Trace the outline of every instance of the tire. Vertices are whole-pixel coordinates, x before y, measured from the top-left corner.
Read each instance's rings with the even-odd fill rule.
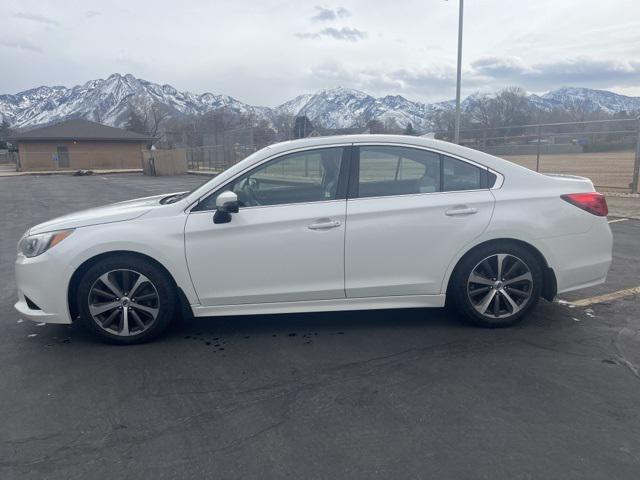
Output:
[[[100,260],[90,267],[81,278],[77,293],[78,310],[80,314],[80,323],[88,330],[104,341],[116,344],[133,344],[146,342],[156,337],[166,330],[176,314],[178,302],[175,285],[170,277],[159,267],[153,263],[135,255],[119,255]]]
[[[490,244],[476,248],[463,257],[454,272],[450,289],[450,294],[454,307],[469,321],[478,326],[490,328],[499,328],[514,325],[528,315],[538,302],[542,291],[543,283],[542,267],[536,256],[526,248],[517,243],[504,241]],[[499,267],[501,275],[497,276]]]

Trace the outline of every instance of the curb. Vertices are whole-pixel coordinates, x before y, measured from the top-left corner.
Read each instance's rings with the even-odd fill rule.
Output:
[[[209,176],[213,177],[217,176],[220,172],[216,171],[206,171],[192,170],[188,170],[187,173],[191,175]]]
[[[37,171],[15,172],[0,172],[0,178],[5,177],[35,176],[42,175],[40,176],[59,175],[69,175],[73,176],[78,170],[65,170],[63,171]],[[121,170],[87,170],[93,172],[93,175],[124,174],[142,173],[143,169],[123,169]]]

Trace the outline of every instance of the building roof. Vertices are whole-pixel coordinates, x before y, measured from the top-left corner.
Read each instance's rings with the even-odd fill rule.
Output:
[[[96,140],[119,141],[135,141],[142,142],[154,140],[154,138],[149,136],[136,133],[121,129],[108,126],[82,119],[74,119],[24,132],[13,136],[12,140],[20,141],[37,140]]]

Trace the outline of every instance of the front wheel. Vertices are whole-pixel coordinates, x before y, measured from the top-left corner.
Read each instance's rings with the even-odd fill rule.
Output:
[[[82,324],[102,339],[111,343],[122,344],[140,343],[154,338],[165,330],[175,315],[177,300],[174,286],[163,270],[152,263],[138,257],[129,255],[115,257],[110,257],[99,261],[89,268],[80,281],[77,300]]]
[[[501,244],[488,245],[475,250],[463,258],[454,275],[451,293],[457,309],[471,321],[477,325],[485,327],[505,327],[515,324],[530,312],[538,302],[542,288],[542,270],[536,257],[527,249],[517,244],[505,242]]]

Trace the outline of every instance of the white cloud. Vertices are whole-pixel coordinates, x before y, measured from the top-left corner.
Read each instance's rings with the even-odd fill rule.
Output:
[[[316,13],[311,17],[311,21],[318,22],[324,22],[333,21],[351,16],[351,12],[344,7],[330,8],[322,6],[316,6],[315,9]]]
[[[355,28],[347,27],[338,28],[328,27],[315,32],[296,33],[296,37],[303,39],[310,39],[331,38],[339,40],[354,42],[363,39],[367,37],[367,32],[362,31]]]
[[[29,51],[39,53],[43,50],[37,45],[27,39],[16,39],[0,38],[0,47],[11,49],[15,49]]]
[[[601,87],[610,87],[614,85],[640,86],[640,61],[627,61],[611,59],[592,58],[585,55],[581,57],[540,62],[529,65],[517,57],[484,57],[470,63],[475,75],[485,76],[491,81],[521,85],[534,90],[547,90],[563,85]]]
[[[22,12],[17,12],[13,17],[18,19],[31,21],[44,24],[53,26],[57,26],[58,22],[46,16],[34,13]]]
[[[118,71],[160,83],[168,83],[183,91],[224,93],[254,104],[274,105],[301,93],[338,85],[361,89],[373,95],[400,94],[415,100],[436,101],[454,97],[457,30],[457,2],[434,0],[341,0],[336,3],[307,3],[294,0],[263,0],[254,2],[191,0],[177,8],[173,0],[85,0],[80,9],[72,2],[49,0],[3,0],[0,4],[0,18],[5,19],[0,37],[0,65],[11,65],[11,75],[0,76],[0,93],[12,93],[43,84],[74,85]],[[640,21],[640,3],[627,0],[538,0],[534,2],[506,2],[502,0],[466,2],[465,11],[463,93],[490,90],[514,84],[536,92],[567,85],[622,89],[626,92],[640,92]]]

